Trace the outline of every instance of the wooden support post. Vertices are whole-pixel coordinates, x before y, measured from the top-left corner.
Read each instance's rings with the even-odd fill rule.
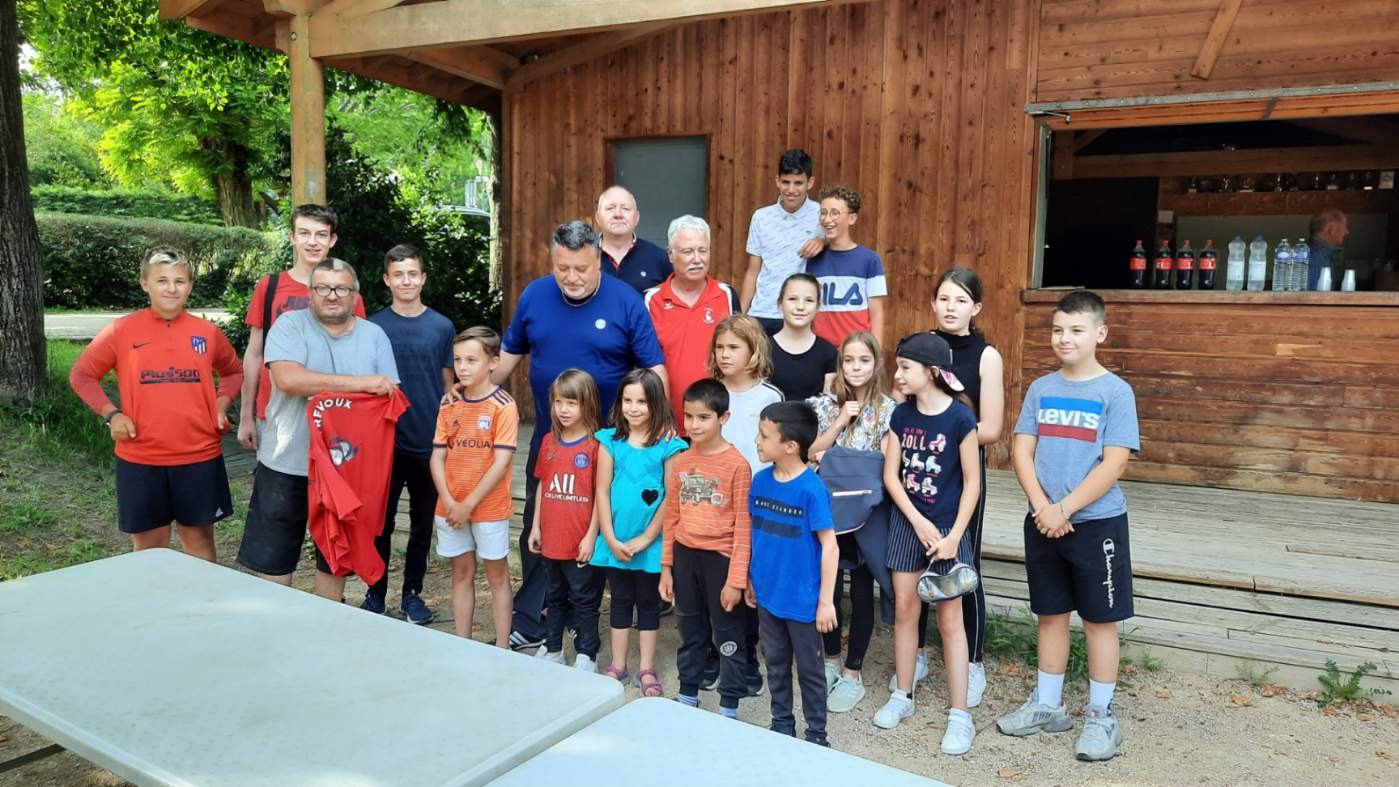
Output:
[[[325,103],[323,66],[310,56],[309,14],[302,13],[279,24],[287,25],[286,48],[290,73],[292,170],[293,205],[312,203],[324,204],[326,199],[325,168]]]

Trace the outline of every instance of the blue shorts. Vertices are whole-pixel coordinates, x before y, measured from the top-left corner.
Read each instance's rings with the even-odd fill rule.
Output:
[[[140,533],[169,525],[173,522],[190,526],[210,525],[230,515],[232,507],[229,485],[222,456],[192,464],[167,466],[139,464],[117,458],[115,475],[119,531],[130,534]]]
[[[1096,623],[1117,622],[1133,616],[1132,574],[1128,535],[1128,521],[1125,513],[1114,517],[1073,524],[1074,531],[1058,539],[1049,539],[1037,531],[1032,515],[1027,515],[1024,528],[1026,570],[1032,611],[1038,615],[1055,615],[1076,611],[1083,620]]]

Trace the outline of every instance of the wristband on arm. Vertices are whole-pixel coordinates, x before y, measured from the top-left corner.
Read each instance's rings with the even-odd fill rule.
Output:
[[[110,426],[111,422],[117,415],[122,414],[122,410],[118,408],[119,409],[115,409],[104,417],[103,420],[104,425]]]

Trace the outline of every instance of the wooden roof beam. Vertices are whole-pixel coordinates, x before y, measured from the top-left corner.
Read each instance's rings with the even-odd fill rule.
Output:
[[[324,15],[337,14],[343,19],[350,19],[383,10],[395,7],[402,4],[405,0],[332,0],[318,11]]]
[[[548,54],[533,62],[523,65],[511,73],[506,81],[506,87],[512,90],[517,89],[523,85],[624,48],[676,26],[672,23],[657,22],[637,25],[596,35],[582,42]]]
[[[1228,35],[1240,10],[1242,0],[1222,0],[1201,50],[1190,72],[1190,76],[1204,80],[1209,79]]]
[[[315,14],[311,20],[311,50],[314,57],[327,58],[547,37],[661,21],[692,21],[705,18],[770,12],[791,8],[816,7],[865,0],[649,0],[645,2],[599,3],[594,0],[464,0],[441,0],[388,8],[348,19],[339,14]]]
[[[1329,118],[1287,119],[1290,124],[1365,143],[1394,145],[1399,142],[1399,124],[1376,118],[1352,117],[1331,117]]]
[[[464,79],[499,90],[505,89],[508,72],[498,56],[481,51],[487,47],[471,47],[458,49],[412,50],[398,53],[402,57]],[[520,62],[505,53],[496,52],[510,58],[516,68]]]
[[[1318,169],[1333,170],[1389,169],[1399,165],[1399,149],[1392,145],[1356,145],[1247,149],[1208,151],[1110,155],[1081,155],[1073,158],[1071,178],[1095,178],[1245,174]]]
[[[222,9],[216,9],[199,16],[184,17],[185,23],[191,27],[206,32],[243,41],[252,45],[270,49],[280,48],[277,46],[275,22],[268,18],[259,21]]]
[[[215,9],[224,0],[159,0],[159,18],[163,20],[178,20],[202,14]]]

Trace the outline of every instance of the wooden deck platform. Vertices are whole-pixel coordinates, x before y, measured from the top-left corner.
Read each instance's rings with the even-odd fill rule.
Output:
[[[1307,690],[1318,690],[1317,676],[1331,659],[1348,672],[1369,661],[1378,667],[1364,685],[1392,690],[1387,701],[1399,701],[1399,505],[1124,481],[1129,508],[1136,616],[1120,626],[1127,653],[1147,651],[1174,667],[1234,679],[1249,661],[1255,674],[1273,668],[1272,681]],[[992,610],[1015,613],[1028,608],[1022,535],[1025,501],[1012,473],[992,470],[988,475],[988,506],[983,550],[985,582]],[[512,481],[518,528],[524,500],[526,450],[517,453]],[[225,446],[230,472],[249,472],[253,461],[249,453]],[[530,427],[521,428],[520,446],[528,446]],[[400,504],[400,518],[407,515],[407,499]]]

